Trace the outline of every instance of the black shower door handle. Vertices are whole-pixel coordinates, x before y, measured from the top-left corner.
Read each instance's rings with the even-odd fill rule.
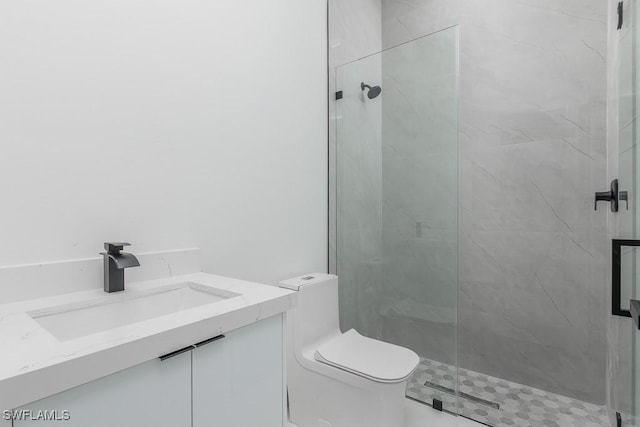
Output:
[[[632,317],[631,310],[626,310],[621,308],[621,259],[622,247],[625,246],[640,247],[640,240],[626,239],[612,239],[612,314],[623,317]],[[639,319],[633,319],[637,321]]]

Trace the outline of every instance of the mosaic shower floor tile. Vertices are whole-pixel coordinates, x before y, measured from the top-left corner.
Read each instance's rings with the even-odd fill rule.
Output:
[[[430,405],[434,398],[443,401],[443,410],[455,413],[493,427],[610,427],[605,407],[588,403],[461,368],[457,372],[455,367],[421,357],[421,362],[407,386],[407,397]],[[458,408],[456,408],[456,385],[459,393]],[[459,382],[455,381],[458,374]]]

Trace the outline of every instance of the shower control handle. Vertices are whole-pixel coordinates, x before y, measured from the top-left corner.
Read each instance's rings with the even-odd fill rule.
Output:
[[[595,192],[594,210],[597,210],[597,203],[600,201],[606,201],[611,203],[610,208],[612,212],[618,212],[619,208],[619,201],[623,199],[626,203],[626,207],[628,211],[628,193],[625,191],[619,191],[618,186],[618,181],[619,180],[615,179],[611,182],[609,191],[599,192]]]
[[[594,210],[597,210],[597,205],[598,201],[606,201],[611,202],[613,197],[611,191],[608,191],[604,192],[595,192]]]

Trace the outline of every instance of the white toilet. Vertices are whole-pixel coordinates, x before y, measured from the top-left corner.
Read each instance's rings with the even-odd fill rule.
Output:
[[[338,276],[315,273],[280,282],[280,287],[298,291],[298,303],[296,308],[287,313],[285,336],[287,351],[287,382],[289,421],[299,427],[402,427],[404,422],[403,405],[407,380],[417,367],[419,359],[415,353],[408,349],[362,336],[352,329],[343,334],[339,328],[338,287]]]

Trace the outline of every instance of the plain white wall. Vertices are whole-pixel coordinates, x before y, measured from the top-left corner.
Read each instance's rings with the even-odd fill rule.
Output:
[[[104,240],[130,240],[132,253],[198,246],[202,249],[204,271],[273,283],[288,276],[327,269],[327,103],[326,1],[276,0],[272,1],[130,0],[27,0],[0,4],[0,266],[96,256]]]

